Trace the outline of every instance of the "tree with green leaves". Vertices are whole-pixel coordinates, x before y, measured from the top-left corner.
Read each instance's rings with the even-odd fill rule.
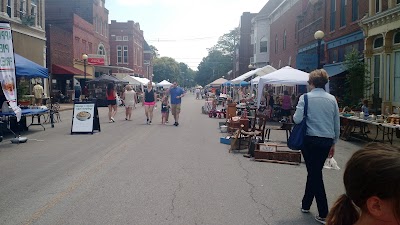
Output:
[[[369,75],[368,77],[369,72],[367,69],[367,65],[361,60],[363,56],[356,50],[352,49],[354,50],[345,55],[345,59],[344,64],[348,72],[346,76],[345,86],[344,101],[344,105],[353,107],[356,106],[360,103],[360,99],[363,99],[366,95],[367,91],[371,88],[371,83],[369,80]]]
[[[198,67],[197,75],[196,75],[195,79],[196,83],[204,86],[219,78],[226,75],[232,68],[232,60],[230,56],[228,55],[223,54],[223,52],[216,50],[210,50],[207,57],[203,58]]]
[[[217,50],[221,52],[225,55],[228,55],[232,57],[232,61],[233,60],[236,47],[238,45],[239,39],[239,27],[235,28],[228,33],[224,34],[223,36],[219,37],[217,44],[210,49],[212,51]]]
[[[169,80],[170,82],[179,80],[180,78],[180,70],[179,63],[172,58],[168,57],[160,57],[162,58],[158,58],[154,59],[153,66],[153,72],[154,76],[153,80],[156,82],[159,82],[163,80]]]
[[[239,28],[236,28],[220,37],[216,45],[208,49],[208,54],[199,64],[197,73],[195,79],[194,79],[196,83],[204,86],[219,78],[223,76],[227,76],[227,73],[232,70],[236,47],[239,41]]]
[[[158,50],[155,46],[151,45],[149,45],[149,47],[151,50],[153,58],[157,58],[161,55],[159,55]]]

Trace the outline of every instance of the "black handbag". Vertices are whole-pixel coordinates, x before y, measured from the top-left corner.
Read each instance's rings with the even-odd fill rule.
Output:
[[[307,118],[308,100],[307,94],[304,94],[304,101],[305,103],[304,108],[304,112],[302,121],[298,124],[295,124],[293,128],[290,136],[288,142],[288,147],[293,150],[301,150],[303,147],[304,141],[305,135],[306,137],[307,126],[306,122]]]

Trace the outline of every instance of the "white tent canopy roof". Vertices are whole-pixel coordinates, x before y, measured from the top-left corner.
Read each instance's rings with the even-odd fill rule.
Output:
[[[256,73],[258,76],[262,76],[270,73],[275,71],[277,70],[273,67],[269,65],[268,65],[264,67],[263,67],[258,71]]]
[[[170,81],[164,80],[162,81],[157,84],[158,87],[168,88],[173,84],[169,82]]]
[[[237,77],[230,81],[234,84],[237,84],[243,81],[244,81],[250,77],[255,75],[255,74],[261,70],[261,68],[256,68],[258,69],[252,70],[243,74],[238,77]]]
[[[128,76],[124,78],[122,78],[130,83],[128,84],[137,85],[141,85],[145,86],[151,81],[146,78],[142,78],[133,76]],[[154,81],[153,84],[154,85],[155,85]]]
[[[208,85],[211,86],[219,86],[223,84],[228,81],[229,80],[227,80],[223,78],[218,78],[220,79],[217,79]]]
[[[309,73],[304,72],[293,68],[289,66],[287,66],[278,70],[263,76],[260,79],[259,84],[271,84],[290,85],[308,85]]]
[[[295,69],[289,66],[287,66],[278,70],[260,77],[258,85],[258,97],[257,101],[259,106],[263,89],[266,84],[270,84],[272,85],[277,84],[290,86],[291,85],[308,85],[309,75],[308,73]]]
[[[129,76],[127,76],[122,79],[125,80],[129,82],[129,84],[134,85],[143,85],[141,81],[136,79],[138,77]]]
[[[250,81],[251,85],[255,85],[258,84],[261,77],[273,72],[277,70],[273,67],[269,65],[266,66],[261,68],[260,69],[260,70],[255,73],[258,75],[258,76],[254,78]]]

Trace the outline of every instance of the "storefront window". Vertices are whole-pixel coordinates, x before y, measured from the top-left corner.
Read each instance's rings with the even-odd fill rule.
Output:
[[[394,101],[396,102],[400,102],[400,63],[395,63],[394,66],[395,66],[394,73]],[[400,60],[400,51],[399,51],[395,53],[395,62],[399,62]]]

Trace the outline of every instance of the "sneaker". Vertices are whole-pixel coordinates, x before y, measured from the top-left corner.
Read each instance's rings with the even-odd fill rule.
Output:
[[[317,215],[316,217],[315,215],[315,220],[321,223],[322,224],[326,224],[325,219],[326,218],[322,218]]]
[[[176,126],[177,124],[177,122],[176,122],[172,125]]]
[[[301,205],[301,212],[304,213],[308,213],[311,211],[308,209],[304,209],[302,205],[302,203],[300,203]]]
[[[112,119],[111,121],[110,119],[109,123],[113,123]]]
[[[148,124],[151,125],[152,121],[149,121]]]
[[[311,211],[309,210],[308,210],[301,208],[301,212],[304,213],[309,213]]]
[[[147,118],[146,124],[149,124],[149,119]]]
[[[114,122],[115,122],[115,120],[112,116],[111,118],[111,121]]]

